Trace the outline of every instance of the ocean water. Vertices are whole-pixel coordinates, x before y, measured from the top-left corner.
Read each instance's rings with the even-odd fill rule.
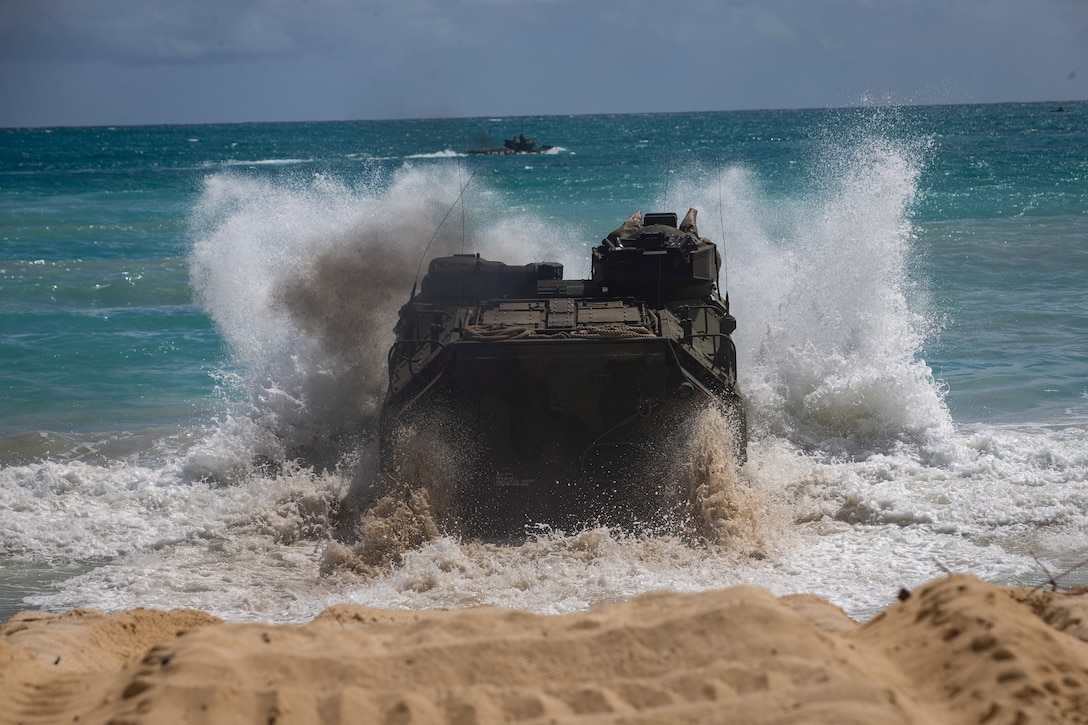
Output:
[[[656,589],[693,591],[744,583],[825,597],[860,619],[870,616],[906,589],[948,571],[971,572],[992,582],[1037,585],[1088,583],[1088,160],[1088,103],[1038,104],[721,113],[102,128],[0,129],[0,619],[22,609],[200,607],[230,620],[303,621],[337,601],[389,608],[435,608],[494,604],[547,613],[574,611]],[[469,251],[510,262],[562,261],[570,278],[588,275],[589,249],[635,209],[684,211],[699,208],[700,232],[722,245],[751,429],[749,462],[723,491],[732,518],[716,546],[600,528],[534,531],[527,541],[496,546],[442,535],[403,549],[399,563],[365,572],[349,565],[341,501],[372,472],[375,450],[366,434],[380,404],[393,322],[425,255]],[[555,147],[545,154],[493,157],[464,153],[521,132]],[[712,455],[719,443],[710,434],[698,444]]]

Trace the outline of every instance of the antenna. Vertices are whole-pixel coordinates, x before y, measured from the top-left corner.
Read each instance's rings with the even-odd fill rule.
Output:
[[[726,293],[725,297],[727,312],[728,310],[728,274],[727,251],[725,247],[725,238],[726,232],[724,222],[724,204],[722,184],[722,161],[720,153],[718,156],[717,173],[719,210],[720,236],[720,244],[722,263],[725,275],[725,285]]]
[[[462,164],[461,160],[458,158],[457,170],[458,168],[458,184],[461,191],[458,198],[461,202],[461,216],[462,228],[461,253],[463,254],[465,250],[466,231],[465,210],[463,199],[463,194],[464,188],[461,184]]]
[[[476,170],[474,169],[468,180],[462,186],[460,183],[460,162],[459,164],[459,193],[457,197],[446,212],[442,219],[437,226],[426,246],[421,256],[414,281],[410,299],[415,297],[422,265],[430,248],[447,218],[460,201],[462,205],[462,251],[464,246],[464,217],[463,194],[468,187],[475,175]]]
[[[668,198],[670,176],[671,174],[671,166],[672,150],[670,146],[667,156],[664,196],[664,204],[663,208],[669,209]]]

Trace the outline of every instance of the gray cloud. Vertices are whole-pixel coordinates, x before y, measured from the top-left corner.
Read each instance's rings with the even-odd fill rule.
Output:
[[[905,102],[964,102],[1070,99],[1088,96],[1088,3],[1083,0],[832,0],[676,0],[664,6],[657,0],[326,0],[39,0],[26,2],[0,3],[0,93],[10,101],[0,108],[0,125],[183,122],[696,110],[847,105],[869,97]]]
[[[109,61],[123,64],[210,61],[229,59],[291,56],[303,52],[310,39],[305,16],[283,11],[276,2],[221,3],[198,0],[173,3],[132,0],[99,0],[93,3],[74,0],[36,0],[32,3],[9,3],[0,14],[0,55],[22,60],[77,61]]]

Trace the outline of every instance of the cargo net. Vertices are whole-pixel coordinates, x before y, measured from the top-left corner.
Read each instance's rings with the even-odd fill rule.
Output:
[[[655,337],[656,333],[645,325],[632,325],[621,323],[610,323],[608,324],[585,325],[573,329],[542,332],[533,327],[501,324],[479,325],[471,325],[466,327],[462,336],[463,340],[492,341],[523,339],[538,337],[557,338],[612,339]]]

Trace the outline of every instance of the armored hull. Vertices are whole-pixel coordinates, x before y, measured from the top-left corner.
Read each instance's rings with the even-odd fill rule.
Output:
[[[542,153],[550,150],[554,147],[550,145],[537,145],[534,139],[525,137],[523,133],[518,136],[504,140],[503,147],[498,148],[470,150],[466,153],[476,155],[507,155],[537,153]]]
[[[737,325],[718,289],[719,255],[714,244],[698,235],[693,209],[679,225],[675,214],[635,214],[594,249],[590,279],[565,280],[559,263],[535,263],[516,267],[463,254],[433,260],[417,294],[402,308],[389,358],[389,388],[382,412],[381,437],[384,476],[402,483],[408,469],[418,470],[418,456],[438,456],[445,480],[444,508],[464,533],[487,536],[514,533],[528,523],[569,527],[599,522],[635,525],[654,521],[663,506],[668,469],[694,416],[709,405],[721,407],[728,422],[733,458],[744,459],[746,438],[743,401],[737,386],[736,354],[731,335]]]

